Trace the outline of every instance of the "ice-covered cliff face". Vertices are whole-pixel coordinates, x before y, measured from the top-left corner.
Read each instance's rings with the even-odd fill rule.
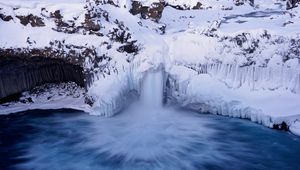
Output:
[[[220,114],[248,118],[268,126],[286,121],[292,127],[299,117],[300,73],[299,69],[300,43],[299,37],[300,15],[298,7],[288,10],[285,1],[234,1],[230,0],[160,1],[153,0],[145,1],[118,1],[78,0],[70,2],[65,0],[49,0],[37,1],[29,0],[25,3],[17,0],[5,1],[0,1],[0,38],[0,49],[1,55],[5,55],[29,57],[35,56],[60,58],[73,64],[79,65],[83,68],[87,87],[86,98],[92,109],[92,114],[109,116],[113,115],[123,108],[130,99],[140,95],[142,80],[147,70],[156,68],[163,65],[168,76],[166,85],[167,97],[170,103],[175,102],[185,107]]]

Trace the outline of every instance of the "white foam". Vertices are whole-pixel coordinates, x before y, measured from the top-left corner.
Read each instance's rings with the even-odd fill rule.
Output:
[[[143,84],[141,91],[141,95],[140,99],[142,104],[149,107],[153,107],[160,108],[162,107],[163,97],[163,90],[164,86],[163,79],[163,72],[160,70],[156,71],[149,71],[144,79]]]

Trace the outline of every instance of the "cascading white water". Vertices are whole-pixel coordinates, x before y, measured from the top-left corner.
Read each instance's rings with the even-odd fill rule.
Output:
[[[162,70],[158,70],[152,71],[153,70],[149,71],[143,81],[141,92],[140,100],[143,106],[149,108],[160,108],[162,107],[163,97],[164,79],[163,72]]]

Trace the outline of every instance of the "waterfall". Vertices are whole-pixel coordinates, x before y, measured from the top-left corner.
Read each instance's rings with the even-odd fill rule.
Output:
[[[141,93],[140,100],[142,105],[149,108],[149,107],[156,108],[160,108],[162,107],[163,99],[164,78],[162,70],[152,70],[148,72],[144,79],[142,83]]]
[[[93,108],[90,114],[95,115],[100,115],[109,117],[119,112],[127,106],[131,105],[129,109],[135,109],[140,110],[137,112],[143,112],[147,110],[153,110],[158,108],[162,108],[163,102],[164,76],[164,71],[161,69],[149,69],[151,70],[141,72],[135,75],[131,72],[117,75],[118,76],[108,76],[105,78],[95,81],[89,90],[89,96],[95,96],[95,101],[93,105]],[[135,91],[140,91],[140,100],[133,103],[132,97],[130,93],[135,90]],[[103,83],[104,80],[107,83]]]

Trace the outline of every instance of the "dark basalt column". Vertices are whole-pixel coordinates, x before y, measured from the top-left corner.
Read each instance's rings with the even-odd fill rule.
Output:
[[[81,86],[85,86],[84,79],[84,75],[82,67],[77,65],[71,64],[61,59],[57,59],[40,57],[32,57],[28,58],[24,57],[10,57],[0,56],[0,101],[5,99],[9,99],[10,97],[27,90],[29,90],[37,86],[47,83],[56,83],[73,81],[74,82]]]
[[[291,8],[297,7],[297,3],[299,3],[300,1],[300,0],[287,0],[286,8],[289,9],[293,9]]]

